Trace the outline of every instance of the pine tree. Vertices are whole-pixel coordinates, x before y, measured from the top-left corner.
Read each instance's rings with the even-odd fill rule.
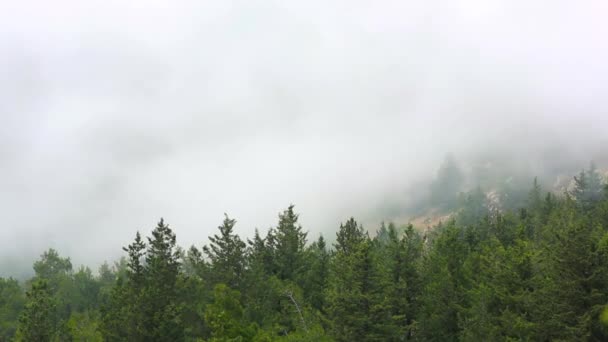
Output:
[[[505,337],[512,340],[525,340],[533,336],[534,326],[530,314],[532,307],[529,303],[532,299],[531,290],[532,284],[531,280],[533,269],[531,247],[523,240],[519,240],[513,245],[505,248],[495,236],[483,241],[479,250],[471,254],[466,265],[470,279],[466,291],[467,305],[461,311],[459,319],[461,328],[460,339],[466,341],[493,340],[499,340]]]
[[[127,247],[123,247],[123,250],[128,253],[129,256],[127,264],[127,270],[126,274],[131,286],[136,289],[140,289],[143,287],[145,280],[143,260],[145,253],[146,244],[142,239],[140,234],[141,233],[137,232],[134,242]]]
[[[185,276],[198,278],[200,279],[207,278],[210,272],[209,271],[210,266],[208,262],[204,259],[203,252],[194,246],[191,246],[185,254],[181,256],[182,262],[182,270]]]
[[[405,253],[404,246],[401,242],[396,228],[393,223],[389,223],[388,228],[383,222],[373,242],[373,287],[370,292],[371,304],[371,314],[369,318],[371,329],[368,333],[372,339],[381,339],[387,341],[400,341],[405,337],[406,325],[405,311],[408,306],[406,295],[407,285],[404,272],[405,260]]]
[[[139,233],[136,234],[135,241],[124,249],[130,255],[127,263],[126,280],[119,279],[110,297],[110,302],[102,310],[102,324],[101,329],[106,340],[115,341],[127,340],[132,341],[177,341],[184,339],[184,328],[181,323],[182,306],[178,303],[179,291],[177,285],[180,268],[180,253],[176,246],[176,236],[162,218],[152,233],[152,237],[147,237],[148,243],[144,243]]]
[[[335,246],[336,251],[330,265],[330,275],[327,293],[327,313],[332,325],[332,335],[338,341],[364,341],[369,340],[371,328],[369,318],[372,311],[372,285],[373,280],[372,259],[372,243],[355,220],[351,218],[345,224],[341,224],[340,229],[337,234],[337,240]]]
[[[541,246],[544,247],[538,257],[539,271],[535,276],[535,292],[534,319],[538,326],[536,339],[543,340],[561,340],[590,339],[593,324],[598,314],[598,307],[605,305],[607,298],[605,294],[605,275],[598,271],[605,262],[597,257],[597,241],[603,232],[597,228],[589,225],[586,215],[581,215],[574,204],[569,198],[555,207],[547,225],[547,235]]]
[[[397,263],[396,275],[398,274],[401,280],[405,280],[406,284],[405,293],[397,292],[397,296],[404,296],[404,300],[407,304],[404,311],[406,332],[406,339],[410,340],[415,337],[416,326],[416,320],[418,317],[420,308],[419,299],[422,291],[421,276],[421,264],[423,253],[423,240],[419,233],[415,231],[413,226],[410,224],[406,227],[404,235],[401,239],[400,244],[403,251],[398,262],[402,264]]]
[[[595,203],[602,199],[604,187],[603,181],[596,168],[595,164],[592,161],[588,170],[582,170],[579,175],[574,177],[574,188],[570,193],[584,209],[590,209],[593,205]]]
[[[420,298],[421,306],[418,321],[418,335],[422,340],[456,341],[460,332],[458,317],[462,307],[466,305],[465,290],[468,286],[467,281],[470,277],[463,266],[469,254],[470,248],[465,239],[465,235],[452,220],[442,230],[438,232],[439,236],[434,240],[429,252],[424,261],[424,273],[423,286]]]
[[[452,155],[448,155],[438,170],[436,178],[431,185],[430,192],[431,205],[436,206],[443,210],[454,208],[457,203],[458,196],[462,188],[464,180],[464,176],[458,165]]]
[[[309,266],[303,282],[303,290],[307,301],[316,310],[322,311],[325,303],[325,293],[327,285],[330,256],[327,250],[325,240],[321,234],[318,240],[311,245],[307,250],[306,262]]]
[[[223,283],[234,289],[239,289],[244,274],[245,264],[244,258],[246,249],[246,244],[232,231],[236,221],[226,215],[222,225],[218,227],[220,234],[209,237],[210,245],[202,248],[207,255],[211,263],[211,276],[214,284]]]
[[[294,205],[290,205],[282,214],[279,214],[279,222],[273,235],[269,233],[270,242],[274,243],[274,256],[276,264],[276,274],[280,280],[289,280],[294,281],[302,275],[304,263],[304,250],[306,243],[307,233],[303,231],[302,227],[298,222],[298,216],[294,211]]]
[[[204,314],[204,318],[211,330],[211,337],[210,341],[251,341],[256,333],[255,327],[247,325],[244,319],[244,311],[239,299],[240,295],[238,291],[232,290],[224,284],[218,284],[215,288],[213,294],[214,299],[212,303],[207,305]]]
[[[5,279],[0,277],[0,341],[10,341],[14,335],[16,331],[20,314],[24,307],[25,303],[25,295],[18,281],[12,278]]]
[[[67,328],[73,341],[101,342],[103,341],[103,337],[99,330],[98,324],[99,324],[98,318],[95,312],[86,311],[82,313],[73,312],[67,324]]]
[[[244,314],[249,322],[253,322],[263,328],[268,329],[275,327],[280,319],[280,303],[279,295],[271,284],[277,281],[276,276],[276,261],[274,255],[276,244],[274,240],[273,228],[263,238],[256,228],[253,239],[248,239],[247,256],[246,261],[245,284],[243,292],[244,301],[247,305]]]
[[[344,255],[352,255],[358,247],[360,243],[366,240],[366,236],[364,232],[362,227],[357,223],[352,216],[346,223],[340,225],[340,227],[336,235],[336,243],[334,246],[337,252],[341,253]]]
[[[118,277],[116,283],[109,294],[107,302],[101,307],[101,322],[100,329],[106,341],[121,341],[126,340],[138,342],[146,340],[146,327],[144,326],[146,316],[142,302],[144,301],[143,292],[146,282],[145,269],[143,261],[146,245],[137,231],[135,241],[122,249],[128,253],[129,257],[124,266],[125,277]]]
[[[535,177],[534,180],[532,188],[529,193],[528,196],[528,201],[527,205],[529,209],[530,210],[535,213],[537,212],[541,209],[542,201],[542,189],[538,181],[537,177]]]
[[[254,238],[246,240],[248,244],[247,251],[247,266],[249,269],[258,271],[266,275],[274,274],[276,269],[274,257],[275,238],[272,228],[263,239],[257,229],[255,229]]]
[[[26,342],[33,341],[45,342],[53,339],[57,330],[56,304],[47,281],[43,279],[34,281],[31,288],[26,294],[27,302],[23,311],[19,319],[19,325],[17,333],[17,340]]]
[[[391,235],[390,237],[389,229],[386,225],[385,222],[382,222],[374,238],[375,241],[381,245],[386,245],[390,243]],[[388,226],[393,225],[391,222]],[[390,227],[394,230],[394,226]]]
[[[146,263],[145,268],[146,284],[141,305],[145,306],[146,320],[145,327],[149,341],[178,341],[183,339],[183,328],[180,324],[180,307],[177,302],[178,290],[176,286],[180,265],[180,256],[176,246],[176,236],[162,218],[152,233],[152,237],[148,237],[148,246],[145,256]]]
[[[101,284],[94,276],[90,268],[82,266],[72,276],[72,285],[69,292],[65,295],[69,296],[70,305],[72,310],[78,312],[83,312],[97,309],[99,304],[99,299]]]
[[[463,195],[461,199],[460,210],[455,218],[459,226],[472,226],[478,223],[483,218],[489,214],[486,196],[481,188],[477,186],[477,188]]]
[[[369,318],[370,328],[369,339],[389,341],[400,341],[413,338],[415,334],[415,322],[418,312],[418,299],[421,289],[419,272],[423,246],[421,237],[416,233],[411,225],[407,226],[402,235],[392,222],[388,226],[382,225],[385,229],[380,229],[373,241],[373,262],[372,273],[373,281],[370,293],[371,303],[371,312]]]

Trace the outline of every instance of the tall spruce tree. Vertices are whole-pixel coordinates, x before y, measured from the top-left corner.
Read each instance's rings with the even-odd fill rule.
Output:
[[[176,236],[162,218],[152,232],[152,236],[147,238],[147,245],[138,232],[134,242],[124,249],[129,255],[127,266],[127,276],[125,280],[119,280],[111,295],[110,303],[103,308],[102,324],[101,328],[107,341],[179,341],[184,339],[184,328],[181,323],[182,307],[178,301],[179,295],[178,281],[180,266],[180,253],[176,246]]]
[[[574,340],[579,339],[592,340],[592,327],[598,315],[598,307],[602,307],[607,301],[604,282],[606,274],[602,272],[605,261],[598,257],[597,242],[605,230],[601,228],[590,225],[586,215],[580,213],[572,200],[566,199],[555,207],[547,224],[550,233],[542,243],[538,259],[538,271],[535,275],[534,317],[538,340]]]
[[[304,251],[306,243],[307,233],[303,231],[302,227],[298,222],[298,216],[294,211],[294,205],[290,205],[283,213],[279,214],[279,222],[273,234],[269,233],[269,237],[274,245],[274,255],[276,266],[276,274],[280,280],[286,280],[295,281],[303,276],[304,258]]]
[[[330,256],[326,246],[326,242],[321,234],[317,240],[307,249],[307,255],[306,262],[309,267],[303,281],[303,291],[308,303],[310,303],[314,309],[322,311],[325,303],[325,293],[327,286]]]
[[[590,209],[593,205],[595,203],[602,199],[604,187],[602,179],[596,168],[595,163],[591,162],[588,170],[582,170],[579,175],[574,177],[574,187],[570,193],[584,209]]]
[[[431,205],[435,206],[442,210],[452,209],[456,207],[459,193],[462,189],[464,181],[464,176],[456,161],[452,155],[447,155],[444,161],[441,165],[433,182],[430,188],[430,201]]]
[[[222,225],[218,227],[220,233],[209,237],[210,244],[202,248],[207,255],[211,264],[211,279],[214,284],[223,283],[234,289],[239,289],[244,275],[246,244],[242,241],[238,235],[233,233],[233,230],[236,220],[229,218],[225,213],[225,218]]]
[[[424,261],[424,273],[423,286],[420,297],[421,306],[418,321],[418,337],[424,340],[456,341],[460,332],[459,325],[459,316],[462,307],[466,305],[466,299],[464,290],[467,286],[468,275],[464,266],[466,260],[469,254],[470,247],[465,238],[466,236],[452,220],[447,225],[437,232],[438,236],[434,239],[429,252]]]
[[[405,301],[407,304],[404,309],[406,334],[405,335],[407,341],[415,338],[417,321],[419,313],[420,307],[419,299],[422,291],[422,277],[421,272],[423,252],[424,247],[422,238],[410,223],[399,241],[399,247],[395,247],[399,253],[394,272],[397,282],[395,283],[400,284],[400,281],[405,281],[406,285],[403,293],[403,287],[397,287],[396,296],[404,298],[396,300],[396,302]],[[397,310],[401,309],[398,306]]]
[[[327,293],[327,314],[331,324],[332,335],[338,341],[365,341],[370,340],[370,333],[371,327],[369,319],[372,311],[372,283],[373,279],[372,262],[372,244],[369,238],[355,220],[351,218],[346,223],[341,225],[337,235],[335,247],[335,252],[330,265],[330,275]]]
[[[180,266],[180,255],[176,247],[176,236],[162,218],[148,238],[148,246],[145,257],[146,264],[145,266],[146,284],[143,295],[144,301],[140,304],[145,307],[146,319],[145,327],[150,341],[178,341],[184,339],[183,328],[180,323],[181,306],[177,302],[178,292],[177,283]]]
[[[129,254],[125,264],[125,277],[119,277],[115,285],[110,292],[108,300],[101,308],[101,324],[100,329],[106,341],[121,341],[126,340],[139,342],[143,341],[147,338],[145,323],[146,314],[142,304],[144,300],[143,293],[146,280],[144,261],[145,251],[146,245],[138,231],[133,243],[122,249]]]

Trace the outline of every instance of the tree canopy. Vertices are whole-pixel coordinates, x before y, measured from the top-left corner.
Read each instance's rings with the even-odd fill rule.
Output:
[[[250,239],[242,239],[234,230],[237,221],[226,215],[217,230],[201,248],[180,249],[174,232],[162,218],[148,237],[136,232],[134,240],[123,248],[125,256],[114,263],[103,263],[97,273],[83,266],[74,270],[70,259],[49,248],[34,264],[34,276],[26,282],[0,278],[0,341],[408,341],[568,341],[573,340],[608,341],[608,189],[594,165],[573,178],[573,187],[567,194],[544,193],[536,178],[524,194],[525,204],[514,210],[489,206],[487,195],[480,187],[460,194],[451,218],[422,233],[410,224],[383,223],[366,229],[352,217],[345,220],[328,240],[322,235],[310,240],[292,204],[278,215],[277,224],[265,232],[256,231]],[[448,198],[460,190],[457,169],[449,162],[441,170]]]

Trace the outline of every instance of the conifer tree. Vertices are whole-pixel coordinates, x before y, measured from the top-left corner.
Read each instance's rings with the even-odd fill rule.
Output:
[[[275,298],[272,288],[268,285],[269,279],[274,272],[275,266],[272,247],[268,244],[268,237],[272,238],[272,233],[270,232],[263,238],[257,229],[255,229],[254,237],[247,240],[248,245],[247,250],[245,280],[245,284],[243,292],[243,296],[247,305],[244,313],[248,320],[264,327],[272,326],[276,321],[276,310],[277,303],[271,298]]]
[[[425,340],[456,341],[460,332],[458,318],[461,309],[465,304],[465,294],[463,290],[467,285],[467,279],[471,279],[463,266],[469,253],[469,246],[462,231],[456,226],[455,222],[451,221],[441,231],[437,232],[439,236],[434,240],[430,251],[424,262],[424,285],[420,296],[419,331],[419,337]]]
[[[129,255],[127,266],[127,276],[125,280],[119,280],[111,295],[110,303],[102,309],[102,329],[105,340],[116,341],[126,340],[133,341],[178,341],[184,338],[184,328],[181,324],[182,307],[178,301],[179,296],[178,281],[180,266],[180,253],[176,246],[176,236],[162,218],[145,244],[138,232],[134,242],[124,249]]]
[[[346,223],[340,225],[339,229],[336,235],[336,244],[334,245],[336,252],[341,253],[344,255],[352,255],[357,249],[360,243],[366,240],[366,235],[361,227],[352,216]]]
[[[162,218],[152,233],[152,237],[148,237],[148,245],[145,256],[146,263],[145,267],[146,283],[143,295],[144,301],[140,304],[145,307],[146,322],[144,326],[147,331],[150,341],[162,341],[167,340],[178,341],[183,339],[183,329],[180,325],[181,306],[177,303],[178,291],[176,286],[180,267],[180,256],[176,246],[176,236]]]
[[[592,205],[602,199],[604,187],[603,181],[596,168],[595,164],[592,161],[588,170],[582,170],[579,175],[574,177],[574,188],[570,193],[584,209],[590,209]]]
[[[532,189],[530,191],[528,195],[528,201],[527,205],[529,209],[530,210],[535,213],[539,211],[541,207],[542,203],[542,197],[541,199],[542,193],[542,189],[538,181],[537,177],[535,177],[533,183]]]
[[[23,311],[19,319],[19,325],[16,337],[18,341],[34,341],[45,342],[50,341],[54,338],[57,331],[57,327],[56,304],[47,281],[43,279],[32,282],[31,289],[26,293],[27,302]]]
[[[535,295],[534,318],[537,325],[537,339],[548,340],[561,340],[590,339],[594,320],[597,315],[597,307],[604,305],[607,300],[605,293],[605,273],[600,272],[605,261],[597,257],[597,241],[603,233],[595,227],[591,226],[585,216],[579,213],[571,199],[567,199],[555,208],[547,225],[551,229],[542,244],[543,248],[538,258],[539,270],[535,276],[537,290]]]
[[[401,300],[408,303],[404,310],[406,333],[406,339],[410,340],[415,337],[416,325],[416,321],[419,316],[420,305],[419,300],[422,289],[421,271],[423,251],[423,239],[410,223],[406,228],[403,236],[400,241],[400,245],[403,250],[398,260],[401,264],[397,263],[396,273],[400,278],[406,282],[405,294],[399,291],[396,292],[397,296],[404,296]]]
[[[109,295],[108,302],[103,305],[101,309],[101,324],[100,329],[106,341],[120,341],[124,340],[135,341],[145,341],[146,337],[145,317],[146,317],[142,303],[144,300],[143,293],[146,282],[145,269],[143,261],[145,254],[146,245],[138,231],[133,243],[122,249],[129,254],[125,264],[125,278],[118,278]]]
[[[142,239],[140,234],[141,233],[137,232],[134,242],[127,247],[123,247],[123,250],[128,253],[129,256],[127,264],[127,270],[126,274],[132,288],[140,289],[144,284],[145,280],[143,260],[145,253],[146,244]]]
[[[369,318],[371,313],[373,272],[372,267],[372,245],[369,238],[352,217],[345,224],[341,224],[340,229],[337,234],[337,238],[335,246],[335,253],[330,268],[330,278],[327,293],[327,311],[332,327],[332,335],[338,341],[364,341],[369,340],[370,326]]]
[[[211,337],[210,341],[251,341],[256,333],[255,327],[247,325],[244,318],[243,308],[239,300],[240,296],[239,292],[231,289],[224,284],[218,284],[213,291],[213,302],[207,305],[204,314],[204,318],[211,330]]]
[[[303,281],[303,291],[308,303],[316,310],[323,310],[325,302],[325,293],[327,286],[330,256],[327,249],[325,240],[321,234],[317,240],[307,249],[307,258],[306,262],[309,266]]]
[[[16,330],[19,317],[25,305],[25,294],[18,281],[12,278],[0,278],[0,341],[10,341],[14,335]]]
[[[405,251],[404,246],[401,242],[396,228],[393,223],[389,223],[388,228],[383,222],[373,242],[373,287],[370,294],[372,311],[369,320],[372,328],[368,335],[388,341],[399,341],[405,337],[406,325],[405,312],[408,306],[406,295],[407,285],[404,272],[405,268]]]
[[[186,276],[191,277],[202,278],[207,276],[209,266],[206,260],[204,259],[203,254],[199,249],[192,245],[188,250],[182,257],[182,270]]]
[[[294,211],[294,205],[290,205],[283,213],[279,214],[279,222],[273,234],[269,234],[270,242],[274,244],[274,255],[276,266],[276,274],[280,280],[287,280],[296,281],[296,278],[300,277],[303,271],[304,261],[304,250],[306,243],[307,233],[303,231],[302,227],[298,222],[298,216]]]
[[[440,167],[438,171],[435,179],[431,185],[430,192],[431,205],[436,206],[443,210],[454,208],[457,203],[458,196],[462,188],[464,180],[464,176],[457,163],[452,155],[448,155]]]
[[[216,284],[223,283],[234,289],[239,289],[244,273],[246,244],[241,240],[239,236],[233,233],[233,228],[236,222],[226,215],[222,225],[218,227],[220,235],[209,236],[210,244],[202,248],[210,260],[212,281]]]

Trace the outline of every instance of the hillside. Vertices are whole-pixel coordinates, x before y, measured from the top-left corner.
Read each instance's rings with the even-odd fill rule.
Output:
[[[415,341],[580,340],[608,340],[608,187],[593,165],[569,182],[559,181],[549,192],[534,181],[526,193],[524,204],[511,210],[508,197],[495,190],[484,192],[479,187],[456,197],[458,207],[428,210],[428,215],[406,220],[418,227],[406,226],[401,230],[398,222],[389,222],[370,234],[352,217],[337,227],[334,244],[329,246],[323,237],[311,242],[292,204],[279,215],[277,224],[266,232],[255,231],[252,239],[243,239],[233,231],[237,221],[227,216],[205,245],[184,249],[176,244],[176,234],[162,218],[147,238],[137,233],[133,241],[124,247],[125,257],[111,265],[105,262],[96,273],[85,267],[74,269],[71,260],[53,249],[46,250],[33,265],[35,276],[25,282],[0,278],[0,340],[37,341],[72,341],[329,341]],[[568,190],[568,195],[559,195],[560,186]]]
[[[494,178],[490,181],[486,181],[483,186],[477,185],[484,195],[484,204],[488,209],[503,212],[510,210],[514,210],[527,205],[528,196],[532,183],[526,188],[521,186],[509,187],[504,185],[513,182],[514,176],[507,173]],[[461,191],[458,195],[459,200],[452,202],[451,206],[441,208],[434,205],[428,201],[424,208],[415,210],[408,214],[390,217],[386,220],[394,222],[400,226],[406,226],[411,223],[418,231],[427,232],[440,223],[444,223],[455,217],[462,208],[467,194],[475,190],[475,188]],[[546,175],[547,179],[538,181],[543,185],[543,189],[558,197],[572,193],[577,185],[574,177],[579,175],[555,172],[551,175]],[[594,170],[603,183],[608,179],[608,168],[593,165]],[[484,168],[491,174],[493,168],[491,163],[485,163]],[[464,167],[469,173],[476,167]],[[443,177],[440,170],[437,177]],[[470,181],[468,187],[475,183],[474,181]],[[465,177],[463,171],[451,171],[461,173]],[[468,177],[476,177],[469,174]],[[432,186],[428,192],[432,192]]]

